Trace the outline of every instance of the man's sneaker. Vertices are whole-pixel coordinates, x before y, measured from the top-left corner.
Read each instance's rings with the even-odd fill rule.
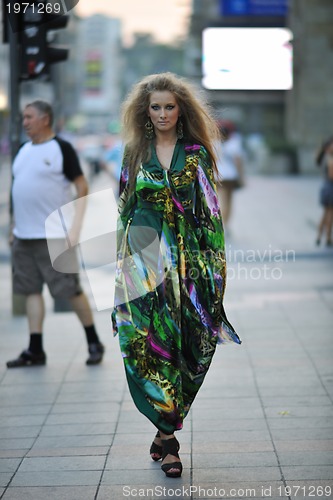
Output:
[[[44,351],[41,352],[37,354],[32,352],[28,349],[22,352],[18,358],[7,362],[7,367],[10,368],[22,367],[31,366],[38,366],[45,365],[46,363],[46,355]]]
[[[86,362],[87,365],[93,365],[101,363],[104,353],[105,349],[102,343],[89,343],[88,346],[89,353],[89,357]]]

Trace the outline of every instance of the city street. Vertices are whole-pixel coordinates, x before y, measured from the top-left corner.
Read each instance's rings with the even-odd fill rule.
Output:
[[[9,169],[4,165],[0,171],[0,283],[0,498],[6,500],[109,500],[125,498],[165,499],[180,498],[202,499],[215,498],[333,498],[333,344],[332,340],[333,312],[333,248],[315,246],[316,226],[321,214],[318,198],[320,178],[311,176],[273,176],[249,175],[245,187],[236,193],[232,224],[226,243],[229,277],[225,300],[227,314],[243,341],[242,345],[219,346],[204,384],[185,422],[184,429],[177,434],[184,471],[180,479],[166,478],[158,463],[150,459],[149,448],[156,430],[135,408],[128,391],[117,338],[112,337],[109,302],[102,308],[102,297],[112,293],[112,273],[107,266],[95,270],[93,282],[82,271],[82,282],[92,304],[98,331],[106,348],[104,362],[98,366],[86,366],[87,350],[83,332],[74,313],[54,313],[50,296],[46,292],[47,312],[45,327],[45,347],[48,357],[47,366],[7,370],[6,361],[15,357],[26,347],[28,339],[26,317],[12,317],[9,249],[7,244]],[[105,214],[102,197],[88,207],[87,221],[94,221],[96,229],[115,214]],[[96,192],[110,187],[110,179],[103,173],[94,180],[92,190]]]

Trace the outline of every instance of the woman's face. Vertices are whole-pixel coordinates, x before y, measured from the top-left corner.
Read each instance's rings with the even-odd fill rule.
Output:
[[[151,93],[148,111],[148,116],[150,117],[156,133],[174,132],[176,136],[176,127],[178,119],[180,115],[180,109],[175,97],[170,91],[156,91]]]

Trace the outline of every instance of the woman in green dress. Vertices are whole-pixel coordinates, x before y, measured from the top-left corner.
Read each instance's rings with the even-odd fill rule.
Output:
[[[179,444],[173,432],[181,429],[185,418],[209,368],[217,343],[242,343],[225,315],[223,304],[226,274],[223,227],[215,189],[216,160],[213,145],[219,131],[208,110],[188,83],[169,72],[146,77],[135,86],[124,105],[123,130],[126,144],[120,181],[120,188],[115,306],[112,316],[114,332],[118,333],[130,392],[137,407],[159,429],[149,451],[153,460],[162,459],[162,469],[168,477],[179,477],[182,472],[182,465],[178,454]]]

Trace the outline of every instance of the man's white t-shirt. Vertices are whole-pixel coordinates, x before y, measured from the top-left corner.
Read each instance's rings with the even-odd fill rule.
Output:
[[[19,239],[45,239],[45,221],[50,214],[71,202],[73,198],[71,184],[74,179],[82,174],[78,158],[71,144],[61,139],[55,137],[49,141],[39,144],[34,144],[30,141],[22,146],[14,160],[13,167],[13,176],[12,199],[14,215],[14,225],[13,234]],[[64,238],[64,229],[59,224],[49,227],[47,238]],[[61,216],[67,218],[64,222],[66,227],[70,227],[70,219],[72,215],[69,210],[63,210]]]

